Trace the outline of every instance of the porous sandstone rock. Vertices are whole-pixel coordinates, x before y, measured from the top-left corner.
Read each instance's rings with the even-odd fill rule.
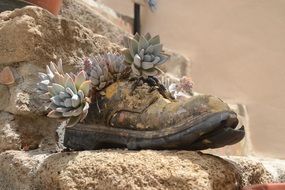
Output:
[[[82,66],[82,59],[86,56],[92,55],[109,51],[119,51],[119,46],[111,43],[107,38],[100,35],[95,34],[90,30],[76,22],[67,19],[54,16],[45,10],[37,7],[30,6],[12,11],[4,12],[0,14],[0,68],[5,65],[10,65],[16,75],[16,83],[9,87],[11,98],[10,105],[4,110],[16,114],[26,114],[42,112],[41,104],[37,99],[34,89],[38,80],[37,73],[44,70],[46,64],[57,59],[62,58],[66,72],[68,72]]]
[[[15,115],[7,112],[0,111],[0,153],[9,150],[28,150],[40,148],[40,150],[51,151],[55,151],[57,148],[57,141],[58,137],[55,131],[58,125],[56,121],[49,119],[44,116],[37,116],[35,117]]]
[[[31,151],[27,152],[21,151],[14,151],[10,150],[0,154],[0,189],[10,190],[31,190],[35,189],[34,183],[35,175],[37,171],[39,166],[48,154],[42,153],[40,154],[36,151]]]
[[[9,84],[5,82],[0,84],[0,111],[9,113],[15,119],[16,127],[12,129],[16,131],[17,143],[13,140],[9,141],[13,132],[7,132],[7,123],[12,122],[9,118],[2,117],[1,125],[6,127],[0,129],[3,131],[0,140],[3,143],[0,148],[0,152],[9,149],[17,149],[21,148],[28,149],[34,149],[40,147],[44,149],[56,148],[56,138],[55,131],[58,125],[57,122],[45,116],[46,112],[45,107],[35,90],[38,79],[38,72],[44,72],[47,64],[51,61],[55,61],[61,58],[66,72],[76,72],[82,65],[82,60],[86,56],[102,53],[107,51],[116,52],[120,50],[119,46],[110,42],[106,37],[96,34],[87,28],[77,22],[72,20],[54,16],[47,11],[41,8],[33,6],[26,7],[12,11],[1,12],[0,17],[0,72],[8,68],[11,74],[12,72],[14,81]]]
[[[218,157],[195,152],[183,151],[137,151],[115,150],[102,150],[100,151],[93,151],[71,152],[52,154],[39,154],[34,151],[27,152],[15,151],[10,151],[0,154],[0,179],[7,179],[1,181],[0,188],[15,189],[75,189],[142,189],[195,189],[199,190],[220,189],[238,189],[241,180],[240,175],[232,164]]]
[[[21,9],[17,9],[13,11],[8,11],[0,13],[0,43],[1,47],[0,52],[0,64],[6,64],[28,62],[42,66],[48,63],[52,60],[62,58],[64,63],[67,65],[76,65],[78,61],[82,61],[82,57],[107,51],[118,51],[118,46],[112,43],[105,37],[94,33],[77,22],[60,17],[56,17],[47,11],[38,7],[32,6],[28,6]]]
[[[12,149],[16,150],[21,148],[21,142],[19,133],[17,132],[17,128],[18,126],[13,115],[9,113],[5,112],[0,112],[0,153],[6,150],[8,150]]]
[[[65,18],[77,21],[81,24],[87,28],[91,29],[94,33],[99,34],[105,36],[112,42],[119,44],[123,44],[123,38],[127,35],[131,35],[126,31],[119,25],[118,26],[120,20],[123,22],[116,14],[113,10],[112,13],[110,10],[106,11],[107,7],[99,3],[92,0],[64,0],[62,8],[60,14]]]
[[[241,172],[243,181],[242,179],[243,186],[247,186],[253,184],[271,183],[273,182],[280,183],[284,183],[285,181],[285,161],[283,160],[266,158],[256,157],[251,156],[245,157],[234,156],[231,156],[227,157],[223,157],[226,159],[230,161],[235,164],[235,165]]]
[[[247,186],[252,184],[256,184],[269,183],[274,181],[273,178],[273,177],[265,168],[261,162],[257,162],[255,161],[242,158],[237,158],[233,160],[237,166],[240,170],[242,175],[242,184],[243,186]]]
[[[184,151],[155,151],[151,150],[137,151],[117,150],[103,150],[74,152],[52,153],[37,150],[29,151],[7,151],[0,154],[0,189],[27,189],[31,190],[36,189],[60,189],[67,190],[71,189],[75,190],[86,189],[171,189],[220,190],[242,189],[242,187],[259,183],[259,184],[277,182],[282,182],[282,176],[284,176],[284,167],[285,161],[280,160],[243,157],[228,157],[225,159],[215,156],[198,152]]]
[[[0,84],[0,110],[4,110],[8,105],[9,104],[10,96],[9,87],[5,85]]]

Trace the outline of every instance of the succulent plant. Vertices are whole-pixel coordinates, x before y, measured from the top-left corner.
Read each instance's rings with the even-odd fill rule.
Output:
[[[52,83],[62,83],[64,76],[63,76],[64,74],[62,66],[62,60],[60,59],[57,64],[50,62],[50,66],[47,65],[46,68],[46,73],[39,72],[38,74],[40,81],[41,82],[37,83],[37,93],[40,95],[38,96],[44,100],[49,101],[50,97],[50,95],[48,91],[48,86],[52,85]]]
[[[73,126],[77,123],[85,118],[88,112],[89,104],[89,98],[88,98],[90,87],[91,81],[87,79],[87,74],[83,70],[76,75],[64,73],[62,68],[62,64],[61,59],[57,65],[51,62],[50,66],[47,66],[47,73],[39,73],[41,81],[37,85],[38,89],[38,93],[40,93],[40,97],[50,102],[49,109],[51,109],[47,116],[53,118],[64,120],[68,120],[67,126]]]
[[[165,73],[165,74],[159,76],[159,79],[161,82],[169,91],[175,99],[188,98],[194,95],[192,89],[194,84],[191,78],[189,77],[184,76],[181,78],[180,79],[175,77],[175,76],[168,74]]]
[[[179,84],[179,90],[185,91],[186,93],[191,94],[192,94],[192,90],[194,83],[191,77],[188,77],[184,76],[180,79]]]
[[[168,60],[169,56],[163,53],[162,52],[162,44],[160,44],[160,38],[158,35],[153,37],[148,33],[144,36],[137,34],[132,38],[128,38],[125,40],[127,49],[126,48],[123,52],[125,56],[125,63],[130,64],[134,75],[137,76],[141,76],[145,78],[149,76],[154,76],[158,74],[160,70],[156,67],[166,62]]]
[[[85,59],[84,64],[85,68],[84,69],[86,72],[91,81],[92,86],[96,88],[96,90],[100,90],[104,88],[115,81],[124,77],[126,76],[128,72],[128,68],[124,63],[124,56],[117,54],[111,53],[107,53],[102,55],[98,55],[90,59],[91,58]]]
[[[50,108],[53,110],[49,112],[48,117],[62,119],[69,118],[68,126],[73,126],[78,122],[83,120],[87,115],[89,107],[89,100],[88,96],[90,88],[91,81],[86,79],[87,77],[85,71],[81,71],[76,75],[74,79],[68,74],[65,74],[64,79],[64,84],[53,83],[52,86],[48,87],[50,95],[53,96],[50,98],[51,102]]]

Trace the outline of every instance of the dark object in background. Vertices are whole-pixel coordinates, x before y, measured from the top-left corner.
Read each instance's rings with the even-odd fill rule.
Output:
[[[9,10],[13,10],[17,8],[21,8],[26,6],[29,5],[35,5],[43,8],[55,15],[58,15],[61,7],[62,1],[63,0],[28,0],[24,1],[20,0],[0,0],[0,12],[6,11]]]
[[[142,33],[141,32],[141,28],[140,17],[140,4],[135,3],[134,6],[134,19],[133,34],[139,33],[138,34]]]
[[[47,10],[53,14],[56,15],[58,15],[62,4],[62,0],[25,0],[33,4],[43,8]]]
[[[142,0],[141,2],[139,1],[140,2],[135,1],[134,6],[134,21],[133,30],[133,34],[137,34],[135,33],[141,34],[141,30],[140,15],[140,6],[142,5],[146,5],[143,2],[147,3],[148,6],[151,11],[154,12],[157,8],[157,1],[155,0]]]
[[[9,10],[13,10],[17,8],[21,8],[31,4],[28,3],[23,1],[15,0],[1,0],[0,3],[0,12],[6,11]]]

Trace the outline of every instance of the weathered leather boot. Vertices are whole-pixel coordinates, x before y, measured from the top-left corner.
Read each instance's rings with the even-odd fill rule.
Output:
[[[171,149],[200,150],[210,148],[217,148],[236,143],[243,139],[245,133],[243,127],[237,128],[238,122],[237,115],[228,106],[218,98],[208,95],[198,95],[182,101],[164,98],[157,90],[152,91],[148,85],[139,86],[132,92],[131,83],[127,81],[120,81],[108,86],[104,91],[105,95],[97,99],[96,103],[89,108],[89,112],[85,122],[69,128],[65,129],[64,145],[68,148],[76,150],[83,150],[105,148],[149,149]]]

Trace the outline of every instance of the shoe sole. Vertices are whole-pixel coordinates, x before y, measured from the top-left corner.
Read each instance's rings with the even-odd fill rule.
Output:
[[[238,129],[236,128],[238,121],[235,112],[226,111],[224,112],[215,113],[203,115],[194,120],[190,118],[182,123],[176,125],[168,128],[155,131],[140,131],[95,125],[95,126],[80,124],[70,128],[66,128],[64,139],[64,147],[75,150],[91,150],[105,148],[127,148],[131,150],[148,149],[157,149],[155,150],[167,149],[201,150],[209,148],[217,148],[236,143],[243,139],[245,135],[244,128],[242,127]]]

